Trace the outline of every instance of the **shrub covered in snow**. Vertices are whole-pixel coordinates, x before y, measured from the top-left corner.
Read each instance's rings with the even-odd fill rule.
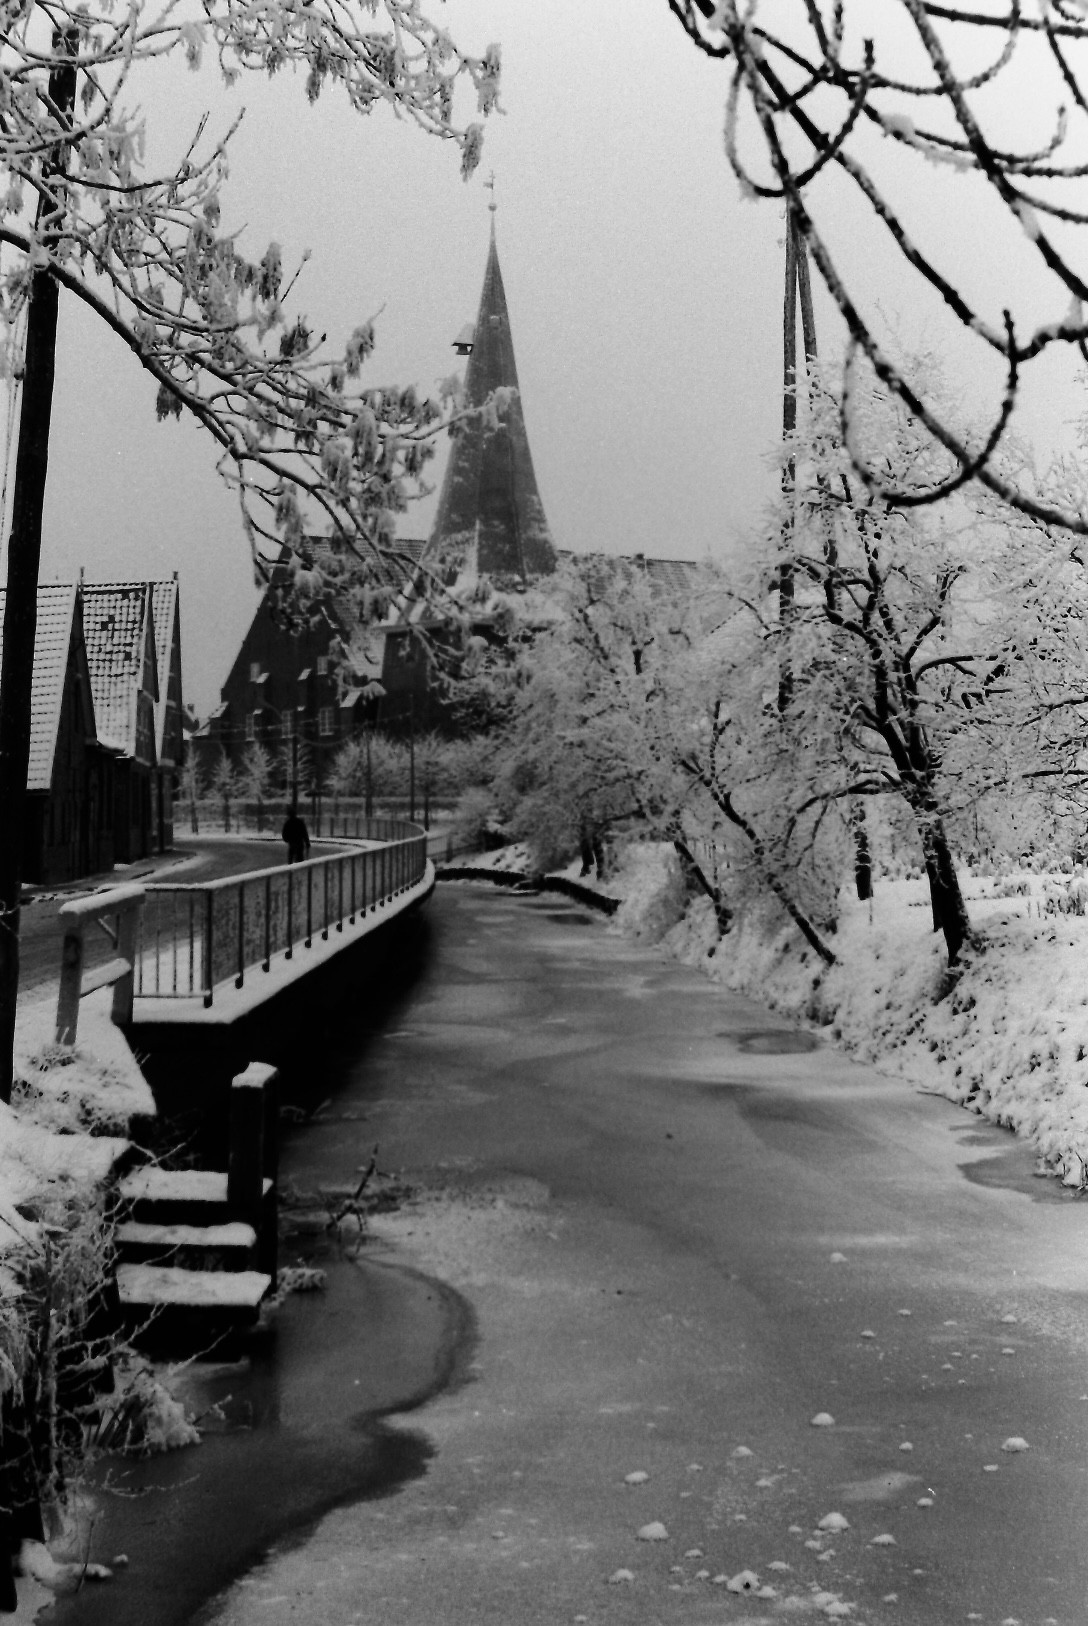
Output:
[[[148,1456],[200,1443],[200,1434],[182,1402],[173,1395],[163,1374],[144,1359],[127,1350],[116,1365],[114,1393],[104,1408],[96,1443],[101,1449]]]
[[[688,899],[685,880],[678,856],[670,844],[658,842],[632,843],[623,850],[611,887],[624,900],[614,920],[622,933],[653,943],[658,941],[683,918]]]

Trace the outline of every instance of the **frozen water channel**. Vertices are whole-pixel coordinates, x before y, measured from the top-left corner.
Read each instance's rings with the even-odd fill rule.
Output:
[[[216,1373],[227,1431],[141,1473],[176,1486],[105,1514],[94,1557],[128,1548],[131,1566],[114,1584],[57,1609],[63,1626],[105,1622],[402,1626],[755,1621],[792,1613],[885,1626],[964,1620],[1081,1626],[1088,1588],[1088,1210],[1030,1178],[1031,1152],[962,1111],[800,1037],[773,1015],[613,935],[577,907],[454,885],[440,889],[417,927],[418,967],[378,1025],[363,991],[329,1058],[315,1057],[305,1091],[323,1110],[289,1136],[283,1173],[302,1192],[349,1190],[375,1143],[404,1200],[372,1219],[357,1258],[336,1264],[328,1296],[292,1299],[267,1354],[245,1373]]]

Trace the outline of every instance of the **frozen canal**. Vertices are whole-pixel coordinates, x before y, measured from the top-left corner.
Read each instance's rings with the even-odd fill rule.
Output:
[[[358,1259],[336,1263],[328,1297],[290,1300],[276,1345],[252,1371],[218,1376],[227,1431],[144,1472],[144,1482],[177,1486],[108,1511],[96,1534],[96,1558],[127,1547],[132,1564],[115,1582],[57,1609],[64,1626],[214,1622],[216,1626],[512,1626],[763,1621],[790,1615],[909,1626],[969,1620],[1082,1626],[1088,1611],[1088,1210],[1032,1176],[1030,1152],[950,1105],[802,1041],[769,1013],[619,938],[576,905],[452,885],[439,889],[419,924],[420,964],[377,1031],[362,998],[334,1057],[305,1082],[321,1112],[287,1139],[283,1179],[301,1195],[350,1189],[377,1142],[380,1167],[409,1190],[372,1221]]]

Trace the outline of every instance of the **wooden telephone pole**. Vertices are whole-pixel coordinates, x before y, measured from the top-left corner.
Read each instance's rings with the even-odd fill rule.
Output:
[[[19,944],[23,841],[30,745],[37,592],[55,366],[59,290],[47,264],[33,269],[27,305],[27,326],[8,562],[0,683],[0,1100],[10,1101],[13,1077],[13,1050],[20,967]],[[63,228],[68,144],[61,139],[44,162],[36,234],[47,250]],[[76,66],[62,61],[49,74],[48,94],[62,127],[70,127],[76,92]],[[79,36],[68,31],[54,36],[53,49],[57,55],[75,57]]]

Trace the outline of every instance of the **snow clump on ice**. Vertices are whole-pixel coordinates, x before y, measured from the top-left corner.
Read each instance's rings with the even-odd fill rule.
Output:
[[[745,1569],[732,1576],[726,1583],[726,1589],[731,1592],[738,1593],[752,1593],[757,1591],[761,1585],[758,1575],[753,1571]]]
[[[639,1529],[637,1533],[637,1540],[652,1542],[668,1540],[668,1532],[664,1524],[659,1521],[651,1521]]]

